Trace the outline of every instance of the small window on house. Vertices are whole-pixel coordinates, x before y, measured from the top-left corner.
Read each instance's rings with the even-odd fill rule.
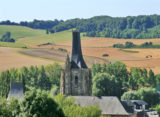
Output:
[[[75,85],[78,86],[78,78],[79,77],[75,76]]]

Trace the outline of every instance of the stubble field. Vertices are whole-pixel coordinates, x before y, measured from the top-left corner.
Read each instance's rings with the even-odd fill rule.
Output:
[[[45,65],[54,63],[52,61],[48,61],[35,58],[26,56],[27,55],[23,55],[16,53],[16,51],[20,50],[16,48],[4,47],[0,47],[0,71],[4,71],[12,68],[20,68],[24,66],[39,65]]]
[[[82,42],[83,54],[87,56],[93,56],[106,59],[112,61],[120,61],[126,64],[128,68],[135,67],[151,69],[157,74],[160,73],[160,49],[124,49],[128,51],[123,51],[117,48],[112,48],[110,47],[114,44],[120,43],[124,43],[123,44],[128,41],[132,42],[135,44],[139,45],[145,42],[150,42],[150,41],[154,44],[158,44],[160,43],[160,39],[121,39],[94,38],[89,38],[91,39],[83,39]],[[64,48],[68,50],[69,52],[71,49],[71,42],[57,42],[56,45],[53,46],[59,48]],[[103,57],[104,54],[108,54],[110,56],[106,57]],[[149,56],[148,58],[146,57]]]

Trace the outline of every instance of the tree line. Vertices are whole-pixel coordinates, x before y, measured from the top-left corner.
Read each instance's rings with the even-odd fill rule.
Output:
[[[128,48],[160,48],[160,45],[153,45],[153,43],[151,42],[145,42],[139,45],[136,45],[132,42],[127,41],[127,42],[124,43],[126,44],[119,44],[121,43],[117,44],[113,44],[113,46],[111,47],[116,48],[123,48],[121,49]]]
[[[155,104],[160,104],[160,96],[156,90],[160,90],[160,76],[159,74],[155,75],[153,71],[150,68],[150,70],[138,68],[131,68],[128,72],[126,65],[120,62],[116,62],[108,65],[104,64],[93,64],[92,69],[91,67],[92,79],[92,95],[97,96],[116,96],[120,99],[137,99],[146,101],[149,105],[149,107],[154,107],[157,105]],[[38,66],[32,66],[28,68],[24,67],[20,69],[13,69],[5,71],[0,73],[0,96],[6,98],[8,95],[10,87],[11,82],[23,82],[23,83],[25,87],[25,91],[31,91],[35,89],[46,92],[53,97],[59,94],[60,84],[60,79],[62,67],[58,64],[56,63],[52,65],[51,65],[36,67]],[[155,101],[151,101],[151,99],[153,100]],[[129,92],[132,91],[134,92]]]
[[[120,62],[115,62],[114,64],[104,65],[97,64],[93,64],[92,69],[92,82],[93,86],[92,87],[92,95],[99,96],[116,96],[122,99],[128,100],[126,99],[133,100],[143,100],[147,102],[148,103],[150,108],[160,104],[160,96],[157,91],[160,90],[160,75],[155,75],[153,71],[151,69],[148,71],[144,68],[145,69],[135,68],[131,68],[128,72],[126,65]]]
[[[56,95],[59,91],[60,77],[61,73],[61,69],[62,69],[60,65],[55,63],[56,64],[45,66],[46,67],[42,66],[38,67],[36,66],[32,66],[28,68],[26,67],[24,67],[20,69],[13,69],[5,71],[0,73],[0,96],[4,97],[8,97],[7,96],[9,92],[11,82],[23,82],[25,87],[25,91],[28,91],[33,89],[34,88],[42,90],[50,91],[52,88],[55,92]]]
[[[84,33],[84,36],[93,37],[101,37],[120,38],[134,38],[138,39],[149,38],[159,38],[160,36],[160,30],[159,32],[160,26],[160,16],[158,15],[147,15],[149,16],[143,15],[139,15],[141,16],[136,16],[118,17],[102,16],[98,16],[87,19],[74,19],[68,20],[52,28],[52,32],[57,32],[69,29],[75,28],[79,31]]]
[[[137,39],[152,38],[160,38],[160,15],[142,15],[138,16],[134,16],[120,17],[100,16],[96,16],[91,18],[85,19],[79,19],[79,18],[67,20],[66,21],[60,20],[55,19],[54,21],[48,20],[50,21],[36,20],[30,22],[24,21],[22,21],[19,23],[12,22],[8,20],[9,21],[4,21],[0,22],[0,25],[17,25],[26,26],[31,28],[40,29],[45,29],[47,34],[49,33],[53,33],[62,31],[70,29],[75,29],[79,31],[84,33],[84,36],[93,37],[102,37],[119,38],[123,38],[128,39],[133,38]]]
[[[45,30],[50,29],[59,24],[63,22],[63,20],[58,20],[56,19],[52,21],[53,20],[46,20],[48,21],[40,20],[36,20],[35,18],[35,20],[28,22],[30,21],[21,21],[20,23],[12,22],[9,20],[5,21],[1,21],[0,24],[1,25],[16,25],[29,27],[35,29],[47,29]]]

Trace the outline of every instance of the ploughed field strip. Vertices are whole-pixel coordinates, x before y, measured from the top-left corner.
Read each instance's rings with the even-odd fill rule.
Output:
[[[0,72],[3,71],[8,70],[14,68],[22,68],[24,66],[28,67],[32,65],[35,65],[33,66],[38,65],[38,66],[41,65],[46,65],[54,63],[52,62],[54,61],[50,61],[42,60],[40,59],[27,56],[17,53],[16,51],[17,51],[21,50],[17,48],[5,47],[0,47]]]
[[[30,50],[21,50],[20,53],[27,55],[41,58],[53,60],[59,62],[63,62],[63,64],[66,60],[67,54],[67,52],[63,52],[55,49],[34,49]],[[92,65],[93,64],[100,63],[104,64],[103,63],[109,64],[109,61],[105,59],[91,56],[84,56],[84,60],[85,60],[88,67],[91,67]]]

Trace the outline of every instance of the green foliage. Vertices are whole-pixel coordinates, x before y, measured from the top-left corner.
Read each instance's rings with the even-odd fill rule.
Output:
[[[56,95],[58,96],[54,97],[54,99],[59,105],[62,109],[66,117],[100,117],[101,113],[101,109],[100,111],[99,107],[95,106],[81,107],[80,106],[75,104],[74,101],[75,101],[73,97],[66,97],[63,95]]]
[[[18,114],[20,107],[19,109],[19,104],[18,100],[13,98],[8,101],[4,98],[0,97],[0,117],[16,117],[16,115]]]
[[[108,95],[116,96],[120,97],[123,93],[124,92],[123,87],[125,87],[127,84],[128,76],[128,72],[126,68],[126,65],[120,62],[116,62],[113,64],[108,64],[110,65],[102,64],[104,65],[97,64],[93,64],[91,69],[92,73],[93,81],[92,80],[93,86],[92,91],[94,95],[99,95],[97,96],[103,95],[107,96]],[[113,90],[111,90],[111,89],[115,89]],[[116,88],[117,87],[119,88]]]
[[[160,113],[160,104],[159,104],[155,106],[154,110]]]
[[[32,90],[32,88],[34,88],[44,90],[49,90],[53,87],[57,86],[56,91],[58,94],[59,90],[59,86],[61,71],[61,66],[56,63],[55,64],[46,66],[45,67],[43,66],[38,67],[36,66],[32,66],[28,68],[26,67],[24,67],[18,70],[17,69],[13,69],[5,71],[0,73],[0,96],[2,96],[7,97],[9,90],[11,82],[23,82],[25,86],[25,90]]]
[[[67,20],[65,21],[59,21],[55,19],[54,21],[49,21],[35,20],[31,22],[24,22],[16,23],[8,21],[6,21],[0,22],[1,25],[12,25],[25,26],[36,29],[45,29],[44,33],[54,33],[58,32],[75,28],[77,30],[84,33],[86,35],[84,36],[93,37],[102,37],[121,38],[126,38],[124,39],[131,38],[139,39],[150,38],[159,38],[160,36],[160,15],[147,15],[149,16],[143,15],[139,15],[141,16],[137,16],[117,17],[116,18],[108,16],[97,16],[87,19],[79,19],[79,18]]]
[[[136,90],[140,89],[144,87],[152,87],[156,88],[160,90],[160,75],[154,75],[153,71],[151,69],[149,72],[145,69],[135,68],[131,68],[129,73],[127,70],[126,65],[120,62],[116,62],[113,64],[108,64],[110,65],[102,64],[104,65],[97,64],[93,64],[91,69],[93,81],[92,79],[92,85],[93,83],[92,89],[93,95],[101,96],[106,95],[104,96],[110,95],[114,96],[121,97],[124,92],[128,90]],[[133,95],[136,93],[132,93]],[[130,93],[129,95],[131,95]],[[134,97],[136,97],[135,95]],[[113,89],[115,90],[112,90]]]
[[[136,100],[140,99],[140,98],[136,91],[127,91],[129,92],[125,92],[122,96],[121,99],[124,100]]]
[[[146,69],[142,70],[144,69],[135,68],[131,68],[129,77],[128,84],[131,90],[132,89],[137,89],[143,87],[144,87],[145,84],[150,83],[148,81],[147,70]]]
[[[60,109],[58,105],[52,98],[48,97],[48,94],[46,92],[40,91],[35,91],[35,90],[31,92],[27,92],[24,97],[21,103],[20,104],[20,111],[18,117],[64,117],[63,111]]]
[[[124,44],[113,44],[113,48],[160,48],[160,45],[153,45],[152,42],[146,42],[140,45],[136,45],[131,42],[127,42]]]
[[[63,52],[67,52],[67,50],[62,48],[58,48],[58,50]]]
[[[122,93],[121,87],[119,83],[120,82],[117,82],[115,77],[110,75],[106,73],[98,73],[93,77],[92,84],[93,82],[92,89],[92,94],[96,96],[116,96],[120,97],[121,95],[121,91]]]
[[[0,40],[0,41],[5,42],[15,42],[15,39],[11,38],[11,33],[10,32],[6,32],[2,37]]]
[[[131,89],[136,90],[140,88],[144,87],[148,85],[149,86],[155,87],[160,84],[157,83],[159,83],[158,81],[159,77],[154,75],[153,71],[151,70],[150,69],[149,74],[146,69],[135,68],[131,68],[129,77],[128,84],[130,88]]]
[[[157,91],[156,89],[152,88],[143,88],[139,89],[137,93],[139,94],[141,100],[143,100],[147,102],[149,107],[152,107],[158,104],[159,102],[160,104],[160,96]]]
[[[120,62],[116,62],[113,64],[109,64],[107,67],[106,72],[110,74],[110,75],[114,75],[116,79],[116,80],[120,85],[121,86],[126,86],[126,83],[128,79],[128,72],[125,64],[124,64]]]
[[[97,16],[87,19],[74,19],[68,20],[57,25],[51,29],[53,32],[57,32],[66,30],[70,29],[75,28],[80,31],[87,33],[84,35],[91,37],[97,37],[102,36],[116,38],[134,38],[138,39],[143,38],[158,38],[160,37],[160,33],[159,28],[160,30],[160,24],[159,19],[160,21],[160,16],[158,15],[151,15],[147,16],[143,15],[145,16],[139,16],[133,17],[135,16],[120,17],[112,18],[114,17],[104,16]]]
[[[113,48],[125,48],[125,45],[121,44],[113,44]]]
[[[126,42],[125,45],[126,48],[133,48],[135,45],[131,42]]]
[[[152,107],[160,103],[159,99],[160,101],[160,96],[157,91],[156,89],[152,88],[142,88],[136,91],[133,91],[125,92],[121,98],[121,99],[125,100],[129,100],[127,99],[132,100],[143,100],[147,102],[149,107]]]
[[[40,29],[48,29],[52,28],[62,22],[64,22],[62,20],[58,21],[56,18],[54,21],[47,20],[49,21],[37,20],[36,19],[30,22],[24,21],[19,22],[21,23],[17,23],[9,21],[10,20],[0,22],[0,25],[17,25],[26,26],[31,28]]]

